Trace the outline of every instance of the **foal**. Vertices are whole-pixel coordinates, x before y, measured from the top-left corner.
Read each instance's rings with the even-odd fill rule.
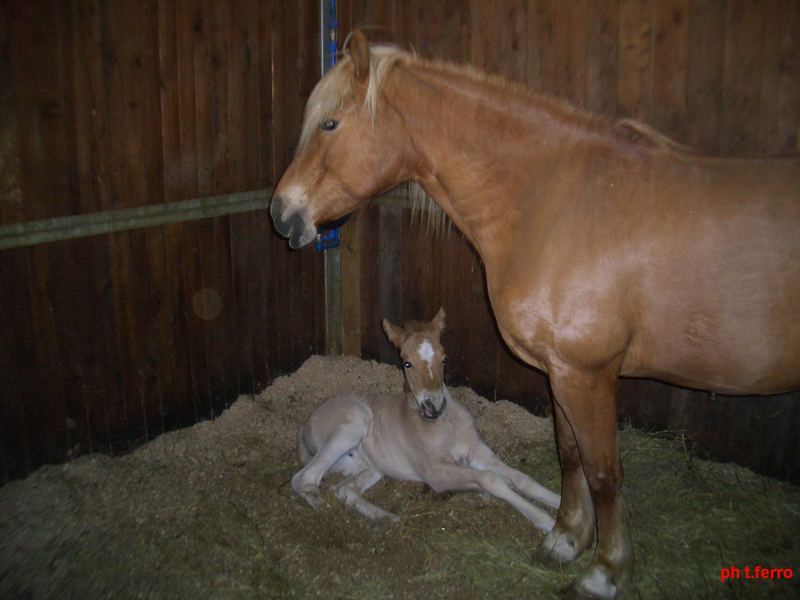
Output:
[[[526,497],[554,509],[558,508],[561,497],[501,461],[481,439],[467,410],[451,397],[443,381],[444,351],[439,338],[445,324],[445,311],[441,309],[429,323],[410,322],[403,328],[391,324],[384,319],[382,323],[388,339],[400,350],[406,383],[404,394],[365,396],[348,394],[330,398],[314,412],[299,431],[299,454],[305,466],[292,479],[292,488],[315,509],[320,507],[319,484],[328,471],[344,474],[345,478],[334,487],[337,497],[366,517],[372,519],[387,518],[395,521],[398,517],[367,501],[362,494],[385,476],[400,480],[424,482],[437,492],[466,491],[485,493],[508,502],[541,530],[546,532],[552,529],[555,519],[547,512],[531,504]]]

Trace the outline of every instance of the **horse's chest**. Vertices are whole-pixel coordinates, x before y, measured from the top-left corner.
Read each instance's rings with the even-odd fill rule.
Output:
[[[536,302],[536,298],[532,296],[518,300],[510,299],[501,296],[492,302],[499,331],[505,342],[515,355],[535,367],[544,370],[549,354],[552,350],[555,339],[555,331],[552,322]]]
[[[497,279],[491,287],[490,295],[498,327],[504,340],[514,354],[529,364],[546,372],[553,359],[588,366],[603,364],[624,349],[628,329],[621,317],[619,294],[613,294],[588,277],[584,279],[563,275],[557,280],[551,281],[521,277],[511,278],[504,282]]]

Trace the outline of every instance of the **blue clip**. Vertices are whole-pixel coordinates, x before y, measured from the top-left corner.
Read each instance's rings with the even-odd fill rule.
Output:
[[[317,252],[323,252],[323,251],[336,248],[340,246],[340,230],[338,227],[321,231],[317,236],[315,246]]]

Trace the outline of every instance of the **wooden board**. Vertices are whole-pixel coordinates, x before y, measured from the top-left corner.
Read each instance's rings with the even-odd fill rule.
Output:
[[[216,416],[241,393],[252,393],[324,348],[322,261],[314,252],[293,253],[273,231],[267,213],[241,214],[56,242],[0,253],[0,285],[5,331],[0,365],[2,436],[0,482],[19,477],[41,464],[62,461],[89,451],[126,451],[162,432]],[[76,0],[58,3],[3,3],[0,8],[0,74],[9,82],[0,95],[0,121],[3,185],[0,224],[134,207],[271,187],[293,155],[304,102],[319,74],[317,3],[181,0],[135,1]]]

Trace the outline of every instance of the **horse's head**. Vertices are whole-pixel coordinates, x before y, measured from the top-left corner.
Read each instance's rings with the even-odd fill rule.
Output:
[[[391,188],[410,178],[406,169],[407,149],[411,146],[399,115],[383,98],[382,84],[391,65],[406,55],[396,49],[381,47],[370,49],[363,33],[356,29],[352,34],[346,53],[334,69],[324,76],[313,90],[306,107],[304,121],[297,154],[275,188],[270,211],[276,230],[289,240],[290,248],[300,248],[314,240],[319,225],[335,221],[350,213],[371,197]]]
[[[422,417],[429,420],[436,419],[444,412],[449,394],[444,382],[444,364],[446,360],[444,349],[440,342],[440,335],[445,325],[445,310],[440,308],[439,313],[428,323],[410,322],[403,327],[396,326],[383,319],[382,324],[387,337],[400,351],[406,382],[417,404]]]

